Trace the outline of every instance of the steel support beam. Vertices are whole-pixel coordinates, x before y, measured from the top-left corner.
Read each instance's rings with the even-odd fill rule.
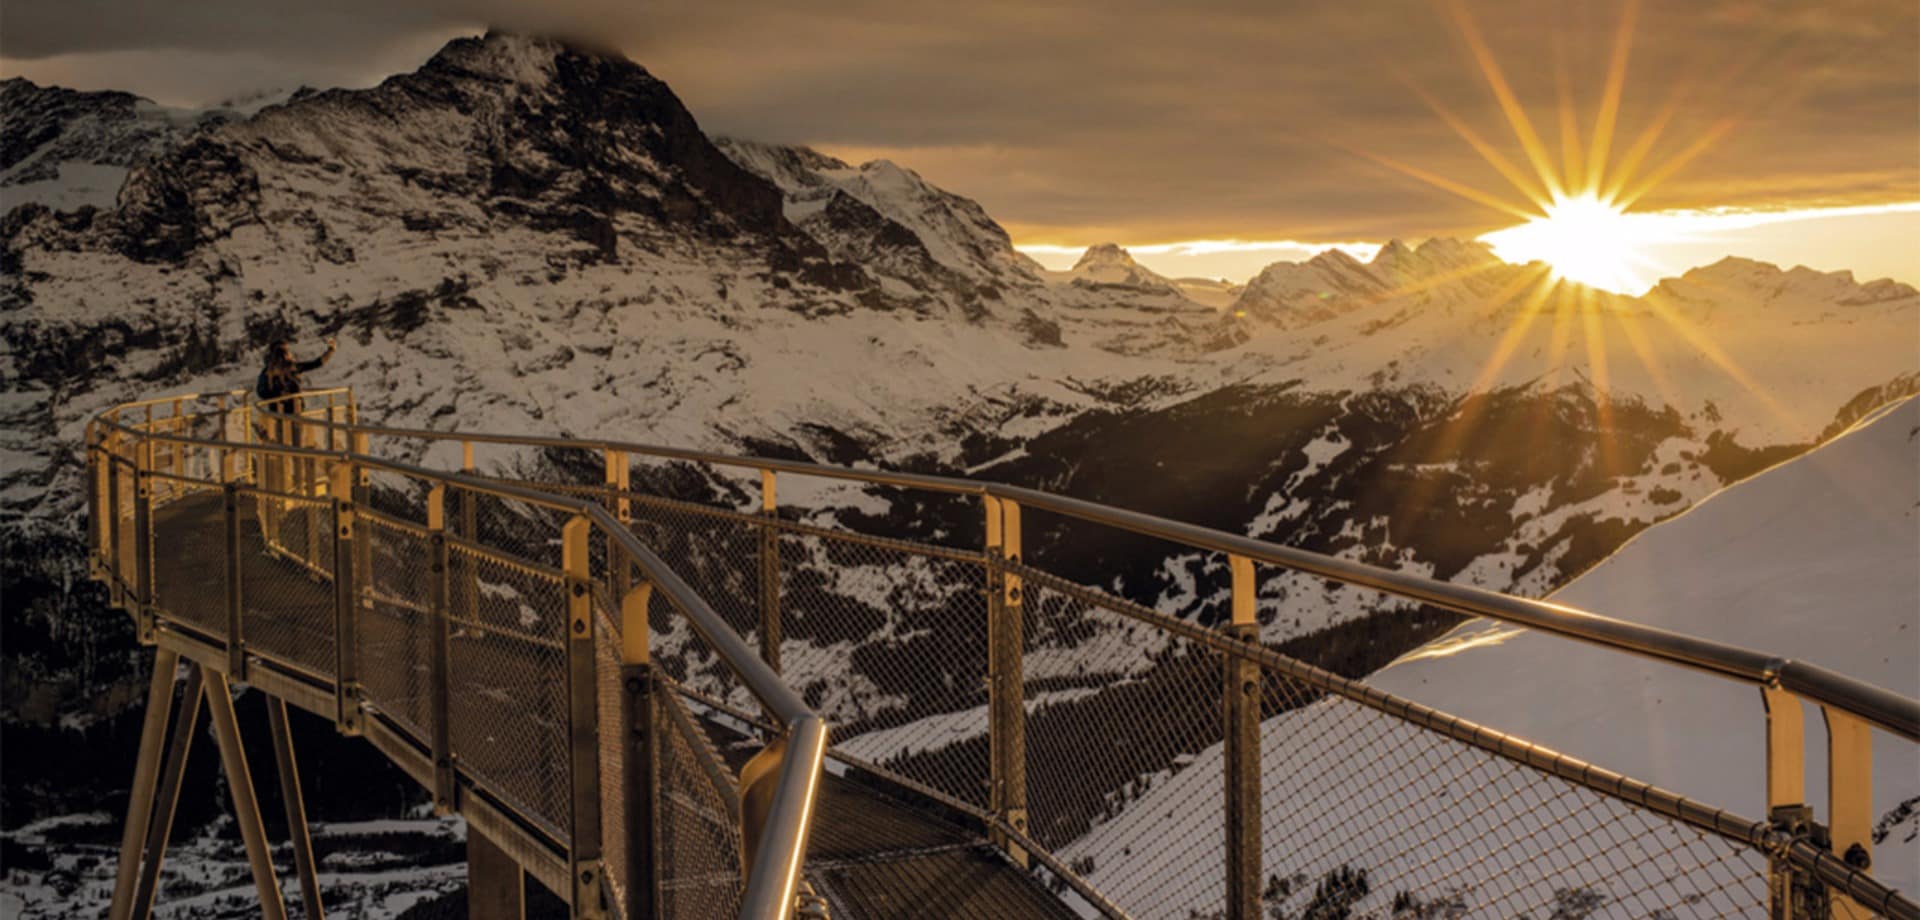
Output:
[[[203,698],[203,669],[199,664],[190,663],[173,723],[155,795],[155,812],[147,827],[144,854],[128,914],[134,920],[144,920],[149,916],[157,892],[159,877],[177,808],[179,794],[198,722]]]
[[[313,850],[305,811],[303,794],[289,728],[285,702],[277,697],[268,697],[267,702],[271,739],[295,865],[299,878],[305,917],[309,920],[323,920],[324,915]]]
[[[130,791],[115,883],[109,914],[111,920],[126,920],[148,825],[153,814],[161,760],[167,746],[167,726],[174,708],[173,692],[178,662],[178,655],[166,649],[157,649],[154,658],[136,768]]]
[[[250,870],[261,900],[264,920],[286,920],[285,905],[273,863],[251,776],[240,737],[230,689],[225,675],[203,669],[205,695],[235,810],[235,815],[247,854]]]
[[[467,917],[471,920],[522,920],[525,913],[525,873],[507,852],[470,825],[467,831]]]
[[[1261,675],[1258,663],[1242,656],[1226,655],[1223,662],[1223,711],[1226,808],[1227,919],[1232,920],[1259,920],[1262,915],[1260,899],[1262,894],[1260,733]],[[1231,620],[1224,630],[1235,640],[1257,644],[1259,637],[1256,609],[1257,586],[1252,560],[1241,556],[1228,557],[1232,585]]]

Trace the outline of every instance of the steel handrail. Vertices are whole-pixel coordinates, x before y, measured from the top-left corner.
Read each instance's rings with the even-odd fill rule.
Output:
[[[757,469],[949,493],[988,496],[1098,524],[1283,567],[1425,603],[1457,613],[1514,624],[1763,687],[1779,687],[1816,702],[1842,710],[1909,741],[1920,742],[1920,702],[1814,664],[1682,633],[1608,617],[1573,607],[1405,573],[1157,516],[1023,487],[944,476],[865,470],[788,460],[736,456],[623,441],[436,431],[301,419],[303,423],[372,436],[611,451],[743,469]],[[291,418],[261,403],[264,414]]]
[[[654,589],[662,592],[735,673],[749,691],[787,731],[788,742],[775,781],[773,803],[761,833],[754,866],[776,868],[749,874],[742,902],[743,916],[781,918],[789,915],[801,875],[807,837],[818,794],[828,736],[827,723],[764,662],[686,582],[603,507],[594,503],[510,483],[432,469],[354,452],[248,442],[241,447],[286,456],[330,460],[432,482],[447,483],[471,491],[581,515],[603,531],[638,566]],[[228,450],[236,449],[234,441],[205,439],[141,429],[141,424],[120,421],[122,404],[99,414],[91,423],[139,439]],[[246,404],[277,419],[318,427],[328,423],[260,408],[264,403]],[[157,405],[203,398],[198,394],[152,400],[132,405]]]

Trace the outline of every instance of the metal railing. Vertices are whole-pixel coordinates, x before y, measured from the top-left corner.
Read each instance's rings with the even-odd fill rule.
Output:
[[[1090,911],[1110,916],[1677,916],[1851,914],[1920,917],[1911,899],[1872,877],[1871,732],[1920,742],[1920,704],[1817,667],[1556,605],[1455,585],[1033,490],[950,478],[740,457],[622,442],[372,427],[307,406],[301,422],[347,448],[336,462],[441,477],[463,489],[524,489],[595,512],[611,553],[655,553],[646,577],[678,586],[696,629],[652,632],[648,654],[676,727],[706,718],[778,732],[817,765],[818,746],[779,699],[798,690],[837,726],[827,757],[976,823],[1005,854]],[[1498,620],[1758,687],[1767,739],[1767,822],[1747,820],[1420,705],[1270,648],[1258,639],[1262,586],[1297,572],[1462,614]],[[1179,617],[1126,598],[1110,555],[1079,553],[1094,528],[1192,579],[1219,581],[1219,609],[1198,589]],[[889,524],[886,536],[843,524],[848,493],[812,520],[775,500],[779,477],[901,499],[928,520]],[[1830,730],[1829,826],[1806,819],[1800,701],[1821,706]],[[422,456],[457,443],[463,472],[438,475],[373,459],[376,453]],[[509,450],[482,475],[476,445]],[[113,508],[119,473],[94,479]],[[755,639],[767,670],[742,666]],[[98,534],[103,553],[117,553],[118,536]],[[682,750],[691,768],[715,760]],[[748,797],[714,807],[752,810]]]
[[[645,902],[675,882],[654,843],[681,822],[732,826],[706,843],[705,860],[719,869],[726,913],[768,918],[792,915],[826,740],[826,724],[671,570],[603,507],[577,498],[384,460],[351,450],[352,398],[344,392],[306,393],[284,413],[264,411],[237,393],[172,398],[116,406],[88,426],[89,498],[96,569],[118,605],[134,612],[142,639],[209,669],[209,678],[242,680],[367,738],[432,792],[437,809],[462,815],[583,916],[656,914]],[[673,808],[651,792],[663,754],[691,741],[661,719],[664,680],[648,663],[650,620],[684,627],[763,709],[770,741],[715,808]],[[745,804],[725,811],[727,795]]]

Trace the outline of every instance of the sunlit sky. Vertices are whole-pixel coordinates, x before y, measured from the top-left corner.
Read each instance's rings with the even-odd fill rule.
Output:
[[[853,0],[826,9],[762,0],[562,0],[536,5],[487,0],[293,2],[289,0],[211,0],[182,6],[131,0],[7,0],[0,73],[86,89],[123,88],[168,104],[192,105],[292,84],[361,86],[417,65],[445,40],[486,26],[588,38],[622,51],[669,82],[710,132],[815,146],[854,161],[884,156],[982,204],[1035,258],[1057,267],[1093,243],[1117,241],[1162,274],[1244,279],[1275,259],[1299,259],[1337,243],[1363,253],[1391,238],[1478,237],[1522,224],[1550,198],[1549,172],[1575,194],[1601,171],[1633,215],[1660,215],[1598,225],[1631,230],[1635,283],[1731,255],[1920,282],[1920,17],[1913,0],[1719,0],[1640,4],[1630,0],[1414,0],[1215,3]]]

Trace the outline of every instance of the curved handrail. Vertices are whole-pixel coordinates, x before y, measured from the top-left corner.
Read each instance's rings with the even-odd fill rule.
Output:
[[[1909,741],[1920,742],[1920,702],[1814,664],[1682,633],[1608,617],[1573,607],[1405,573],[1148,514],[1023,487],[943,476],[856,469],[789,460],[737,456],[623,441],[440,431],[301,419],[303,423],[371,436],[611,451],[734,468],[767,470],[881,485],[996,498],[1106,526],[1283,567],[1429,604],[1449,611],[1514,624],[1763,687],[1779,687],[1823,705],[1835,707]],[[266,414],[290,418],[272,408],[261,408]]]
[[[559,511],[568,511],[592,521],[643,572],[648,583],[664,594],[783,728],[793,742],[774,777],[773,802],[760,834],[752,865],[771,869],[749,874],[742,902],[742,916],[780,918],[790,915],[801,874],[808,834],[823,770],[828,724],[669,566],[599,504],[511,483],[428,468],[353,452],[249,441],[246,450],[278,456],[343,462],[371,470],[381,470]],[[148,430],[119,420],[124,409],[210,398],[244,397],[244,391],[166,397],[118,405],[97,415],[88,425],[90,443],[96,425],[137,440],[230,449],[235,443]],[[245,403],[248,407],[279,419],[319,428],[320,420],[260,409],[266,403]]]

